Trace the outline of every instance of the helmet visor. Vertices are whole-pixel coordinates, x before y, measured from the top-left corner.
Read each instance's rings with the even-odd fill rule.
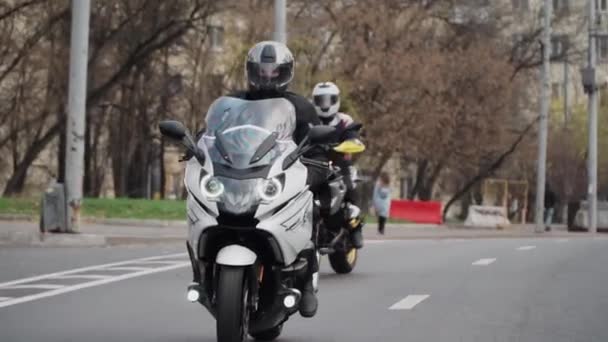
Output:
[[[274,88],[283,86],[289,83],[292,77],[293,68],[291,63],[282,64],[272,63],[265,63],[247,62],[247,72],[250,83],[261,88]]]
[[[338,95],[322,94],[324,95],[315,95],[313,99],[316,106],[323,108],[328,108],[334,105],[338,102]]]

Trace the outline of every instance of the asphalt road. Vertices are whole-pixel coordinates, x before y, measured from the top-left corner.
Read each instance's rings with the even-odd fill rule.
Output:
[[[603,237],[587,238],[576,237],[568,239],[561,238],[383,241],[368,244],[362,252],[355,273],[339,277],[330,271],[327,261],[323,260],[319,294],[320,304],[318,314],[312,320],[294,316],[287,322],[280,341],[521,341],[608,341],[608,239]],[[197,342],[215,341],[215,323],[202,306],[185,301],[185,288],[191,278],[181,244],[170,246],[48,249],[1,248],[0,253],[0,341],[54,342],[75,341],[156,341]],[[98,282],[92,287],[80,286],[87,283]]]

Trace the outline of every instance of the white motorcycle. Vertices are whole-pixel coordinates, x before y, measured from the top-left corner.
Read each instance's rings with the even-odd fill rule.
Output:
[[[189,230],[187,246],[192,265],[193,282],[188,288],[187,295],[188,301],[201,303],[216,318],[217,338],[220,342],[244,341],[248,334],[259,340],[273,340],[279,336],[285,321],[298,310],[301,293],[298,289],[304,281],[310,258],[305,257],[314,247],[311,241],[313,229],[313,195],[306,184],[307,170],[299,158],[306,150],[331,138],[334,128],[324,126],[312,127],[307,137],[297,146],[292,138],[296,125],[295,107],[288,101],[282,98],[251,101],[224,96],[212,104],[206,116],[206,130],[197,142],[180,122],[164,121],[159,124],[162,135],[181,142],[193,157],[187,161],[184,183],[187,189],[187,215]]]

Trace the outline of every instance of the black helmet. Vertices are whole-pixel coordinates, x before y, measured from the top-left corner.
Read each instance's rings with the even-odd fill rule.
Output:
[[[272,41],[265,41],[259,43],[252,47],[247,56],[246,69],[246,73],[249,85],[252,89],[259,90],[272,90],[285,91],[292,79],[294,74],[294,59],[292,54],[285,44]]]

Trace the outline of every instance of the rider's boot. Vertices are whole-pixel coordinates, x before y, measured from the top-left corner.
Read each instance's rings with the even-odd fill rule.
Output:
[[[318,302],[313,284],[312,275],[309,280],[307,280],[302,289],[302,296],[299,307],[299,311],[302,317],[309,318],[315,316],[318,306]]]
[[[360,211],[359,207],[349,203],[348,206],[348,224],[351,231],[350,238],[351,236],[351,242],[356,249],[359,249],[363,247],[364,243],[363,234],[362,236],[363,221],[360,215]]]
[[[316,288],[315,279],[318,275],[319,266],[316,251],[310,249],[306,256],[308,263],[308,269],[305,277],[303,286],[301,287],[302,295],[299,306],[299,311],[302,317],[309,318],[315,316],[318,305],[318,301],[316,295],[317,290]]]

